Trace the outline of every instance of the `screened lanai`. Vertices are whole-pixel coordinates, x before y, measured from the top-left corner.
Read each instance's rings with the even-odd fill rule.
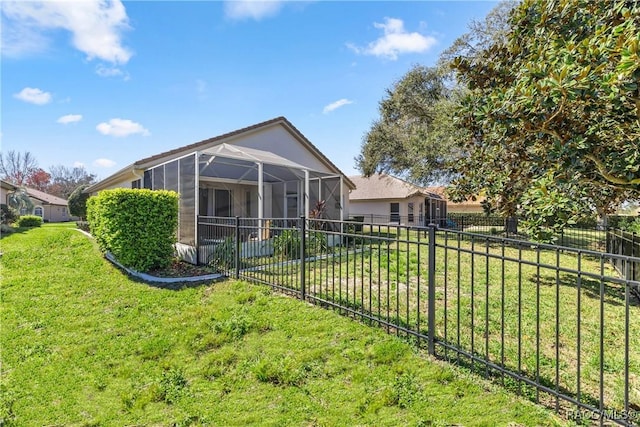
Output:
[[[200,150],[150,168],[144,172],[143,183],[144,188],[173,190],[180,193],[178,242],[188,245],[195,245],[198,240],[198,218],[207,216],[256,218],[260,220],[271,218],[296,218],[302,215],[308,216],[319,201],[325,201],[324,217],[328,219],[344,219],[343,176],[316,171],[268,151],[223,143],[211,148]]]

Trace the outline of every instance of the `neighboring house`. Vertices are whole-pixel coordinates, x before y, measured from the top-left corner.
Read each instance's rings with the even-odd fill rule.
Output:
[[[299,218],[303,213],[307,217],[318,201],[325,200],[326,206],[325,216],[330,219],[347,219],[349,214],[348,193],[356,186],[297,129],[283,116],[139,160],[86,189],[88,193],[95,194],[103,190],[121,187],[175,190],[180,194],[178,242],[193,247],[199,246],[202,240],[198,232],[198,219],[205,216],[228,217],[236,216],[261,219],[260,224],[266,224],[268,218]],[[264,233],[259,233],[259,239],[263,238]]]
[[[476,197],[475,200],[470,198],[463,202],[451,202],[447,197],[445,191],[446,187],[440,186],[438,187],[427,187],[426,190],[433,193],[437,194],[445,200],[447,205],[447,211],[449,214],[464,213],[484,213],[482,202],[486,199],[481,196]]]
[[[67,201],[63,199],[35,189],[26,187],[24,188],[34,207],[30,210],[23,209],[18,213],[21,215],[36,215],[41,217],[46,222],[64,222],[78,219],[70,215]],[[7,204],[8,194],[20,188],[2,179],[0,187],[1,189],[0,197],[3,204]]]
[[[443,224],[446,220],[447,209],[446,204],[442,197],[424,188],[386,174],[376,174],[368,178],[361,176],[350,176],[356,187],[349,195],[351,217],[363,216],[365,222],[380,223],[396,223],[406,225],[426,225],[430,223]]]
[[[0,180],[0,203],[5,204],[7,204],[8,196],[8,194],[18,189],[18,187],[9,182],[4,180]]]

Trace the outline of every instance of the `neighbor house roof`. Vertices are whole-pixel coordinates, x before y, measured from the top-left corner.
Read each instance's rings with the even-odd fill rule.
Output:
[[[390,175],[384,174],[375,174],[370,177],[358,176],[351,176],[348,178],[356,184],[356,189],[350,193],[349,199],[353,201],[362,200],[389,199],[404,199],[418,195],[438,199],[442,197],[424,188],[408,182],[396,177]]]
[[[281,116],[211,138],[187,145],[138,160],[103,180],[85,189],[86,192],[92,192],[99,191],[118,181],[120,177],[124,176],[134,170],[144,170],[174,158],[194,151],[207,149],[229,141],[239,136],[246,135],[274,126],[280,125],[286,129],[304,146],[310,151],[323,163],[337,174],[344,175],[336,165],[332,162],[291,123],[286,118]],[[355,188],[355,184],[345,176],[345,181],[350,188]]]
[[[18,187],[15,185],[9,182],[4,180],[0,180],[0,186],[5,189],[8,190],[12,191],[17,189]]]
[[[446,187],[442,186],[436,186],[434,187],[427,187],[427,190],[431,192],[439,195],[445,200],[446,200],[449,205],[458,206],[467,206],[472,207],[470,206],[481,208],[482,204],[486,197],[480,196],[475,197],[475,201],[472,197],[463,202],[453,202],[449,200],[446,194]]]
[[[39,200],[47,204],[63,206],[67,206],[68,204],[67,200],[61,198],[38,190],[26,187],[25,190],[30,198]]]

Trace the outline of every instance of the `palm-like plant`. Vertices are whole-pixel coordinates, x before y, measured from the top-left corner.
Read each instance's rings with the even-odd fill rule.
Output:
[[[7,205],[12,208],[16,209],[19,213],[25,210],[29,212],[33,211],[34,205],[25,189],[23,188],[18,188],[14,191],[7,194]]]

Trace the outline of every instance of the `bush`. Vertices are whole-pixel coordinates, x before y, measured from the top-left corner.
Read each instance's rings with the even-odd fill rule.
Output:
[[[14,209],[5,204],[0,204],[0,223],[8,225],[13,223],[17,220],[19,216],[18,212]]]
[[[226,272],[232,270],[235,266],[236,245],[233,237],[228,237],[221,243],[217,244],[214,248],[212,253],[208,260],[208,265],[215,269],[218,272]]]
[[[274,253],[281,256],[286,259],[296,259],[300,258],[300,232],[297,230],[286,230],[274,239]],[[326,237],[323,233],[310,231],[306,237],[305,256],[315,255],[321,253],[325,253],[327,250],[327,242]]]
[[[86,203],[89,197],[89,194],[83,191],[90,185],[80,185],[72,192],[68,199],[68,205],[70,214],[78,217],[82,219],[86,218]]]
[[[87,221],[76,221],[76,226],[77,228],[86,232],[90,233],[90,229],[89,222]]]
[[[19,217],[15,224],[19,227],[39,227],[41,226],[43,221],[41,217],[36,215],[26,215]]]
[[[640,234],[640,217],[632,218],[634,217],[629,217],[626,219],[622,220],[618,223],[618,227],[623,230],[631,233],[635,233]]]
[[[87,200],[87,218],[91,232],[103,252],[111,252],[124,266],[145,272],[154,269],[161,269],[169,266],[173,258],[178,220],[178,194],[172,191],[140,189],[126,189],[122,188],[103,191]]]

